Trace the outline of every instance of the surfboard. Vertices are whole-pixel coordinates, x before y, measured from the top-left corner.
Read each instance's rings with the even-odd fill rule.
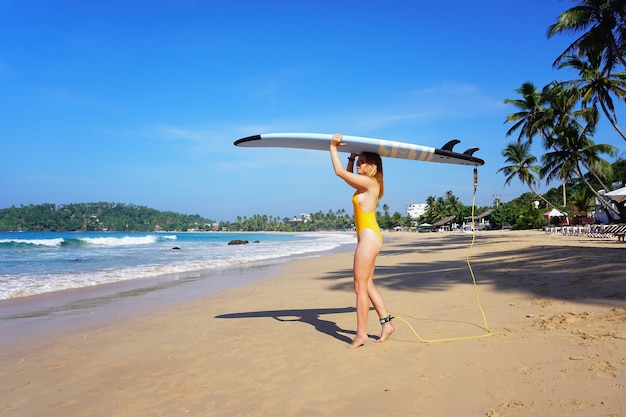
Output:
[[[439,148],[388,140],[355,136],[343,135],[342,141],[347,145],[338,147],[339,152],[351,153],[374,152],[383,157],[387,157],[430,162],[477,166],[484,165],[485,161],[472,155],[480,149],[474,147],[468,149],[462,153],[456,152],[452,149],[461,141],[457,139],[451,140]],[[328,151],[332,134],[304,133],[270,133],[250,136],[239,139],[234,142],[234,146],[264,148],[269,147],[317,150]]]

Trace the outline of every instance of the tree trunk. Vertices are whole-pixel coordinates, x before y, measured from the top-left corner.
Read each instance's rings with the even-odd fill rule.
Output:
[[[529,185],[530,190],[542,200],[549,206],[558,210],[559,210],[557,207],[541,195],[536,191],[535,191],[533,187],[529,184],[528,187]]]
[[[626,205],[623,201],[622,203],[616,203],[616,205],[617,205],[620,217],[620,223],[626,223]]]
[[[620,213],[611,207],[607,202],[591,185],[582,174],[579,164],[576,164],[576,169],[577,173],[581,179],[585,184],[591,191],[608,213],[611,212],[621,217]],[[614,217],[610,216],[608,217],[611,219]]]
[[[604,102],[601,100],[599,100],[601,106],[603,110],[603,111],[615,129],[620,135],[624,140],[626,140],[626,136],[619,127],[616,120],[614,120],[612,116],[609,114],[608,109],[606,109]]]

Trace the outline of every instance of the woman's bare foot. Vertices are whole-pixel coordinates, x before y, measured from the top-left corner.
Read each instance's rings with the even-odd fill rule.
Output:
[[[381,333],[379,339],[376,340],[375,343],[381,343],[385,341],[395,330],[393,324],[389,321],[382,325]]]
[[[351,343],[346,346],[350,349],[354,349],[360,347],[364,345],[368,338],[368,336],[367,335],[359,336],[357,335]]]

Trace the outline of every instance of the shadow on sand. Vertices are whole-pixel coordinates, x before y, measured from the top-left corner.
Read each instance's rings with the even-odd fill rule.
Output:
[[[233,313],[219,315],[215,318],[228,319],[265,318],[270,318],[282,322],[301,322],[313,326],[317,331],[328,335],[343,342],[349,343],[353,340],[344,334],[355,334],[355,332],[340,328],[335,322],[327,320],[321,318],[321,316],[332,314],[336,314],[355,313],[355,308],[351,307],[343,308],[296,309],[276,310]]]
[[[613,247],[598,246],[589,241],[581,240],[563,246],[538,244],[520,249],[481,251],[479,255],[470,255],[470,262],[480,291],[480,284],[488,284],[498,291],[524,291],[534,296],[607,305],[621,305],[626,298],[626,259],[623,244],[617,244]],[[412,261],[394,263],[390,266],[377,266],[376,271],[376,283],[379,288],[396,291],[425,293],[431,291],[445,291],[459,283],[472,284],[472,277],[466,261],[466,254],[470,248],[470,239],[465,235],[451,235],[437,240],[422,240],[394,246],[391,250],[383,250],[380,256],[411,255],[403,257]],[[270,318],[284,322],[301,322],[311,325],[318,331],[347,343],[352,339],[346,335],[356,333],[342,329],[334,322],[320,318],[328,314],[355,313],[354,307],[341,308],[292,309],[234,313],[220,315],[215,318]],[[345,268],[325,274],[317,279],[329,282],[329,290],[353,292],[352,268]],[[477,239],[475,245],[497,245],[503,247],[515,247],[515,235],[490,235],[486,232]],[[434,253],[452,253],[453,249],[455,255],[446,260],[435,261],[428,257]]]
[[[624,243],[600,247],[592,240],[569,241],[567,245],[560,246],[539,244],[517,249],[515,235],[491,235],[487,232],[477,237],[475,246],[512,247],[516,249],[475,252],[470,253],[470,262],[480,290],[480,284],[488,284],[501,291],[525,291],[534,296],[589,303],[613,305],[626,299],[626,260]],[[466,261],[466,256],[470,248],[469,235],[451,235],[431,241],[426,239],[395,246],[393,250],[381,252],[380,257],[402,255],[405,262],[395,263],[391,266],[377,266],[376,271],[376,284],[382,289],[415,292],[444,291],[458,283],[472,283],[472,277]],[[330,289],[352,291],[351,269],[347,268],[327,274],[318,279],[332,282]],[[450,259],[434,261],[430,256],[434,253],[453,253]]]

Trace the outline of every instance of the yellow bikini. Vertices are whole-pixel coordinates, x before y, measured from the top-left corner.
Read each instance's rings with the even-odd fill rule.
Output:
[[[358,198],[358,194],[356,192],[352,199],[354,210],[354,215],[356,227],[356,233],[358,238],[361,231],[368,228],[373,230],[377,235],[382,243],[383,240],[379,226],[376,220],[375,213],[375,209],[367,213],[362,210],[359,204]]]

